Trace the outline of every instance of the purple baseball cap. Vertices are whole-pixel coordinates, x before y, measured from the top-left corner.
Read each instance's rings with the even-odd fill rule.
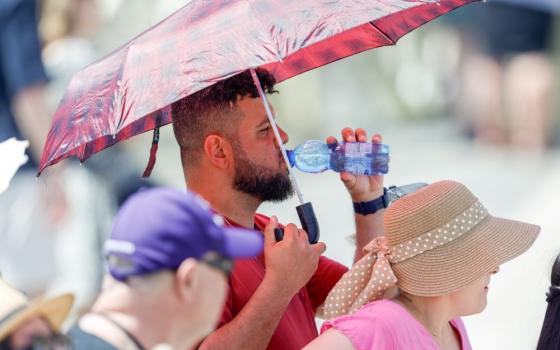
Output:
[[[142,275],[166,269],[176,269],[186,259],[191,257],[197,259],[209,252],[214,252],[229,258],[247,258],[257,256],[263,250],[263,237],[260,232],[247,229],[223,227],[223,217],[212,212],[206,201],[191,192],[167,188],[144,189],[131,196],[123,205],[116,216],[110,237],[105,243],[105,254],[111,275],[116,279],[122,281],[131,276]]]

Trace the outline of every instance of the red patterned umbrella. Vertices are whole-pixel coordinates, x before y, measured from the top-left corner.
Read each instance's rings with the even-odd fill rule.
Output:
[[[138,36],[120,48],[77,73],[71,81],[54,117],[42,155],[39,172],[65,158],[76,155],[82,162],[92,155],[120,141],[171,122],[170,104],[215,83],[251,68],[263,68],[274,74],[278,82],[345,57],[373,48],[395,44],[399,38],[423,24],[462,5],[479,0],[270,0],[194,0],[158,24]]]

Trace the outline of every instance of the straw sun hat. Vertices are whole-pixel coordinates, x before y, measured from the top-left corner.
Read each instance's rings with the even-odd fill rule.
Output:
[[[539,226],[491,216],[474,195],[462,184],[451,181],[440,181],[427,186],[394,202],[386,211],[384,217],[385,236],[377,238],[364,247],[365,255],[346,273],[330,292],[326,301],[323,315],[327,319],[354,312],[367,303],[383,297],[386,291],[396,285],[402,290],[410,294],[420,296],[438,296],[460,290],[500,265],[525,252],[535,240],[540,230]]]
[[[0,279],[0,341],[13,332],[26,321],[34,317],[41,317],[47,321],[53,330],[58,330],[70,311],[74,299],[71,294],[64,294],[57,297],[40,299],[30,302],[27,297],[16,289]]]

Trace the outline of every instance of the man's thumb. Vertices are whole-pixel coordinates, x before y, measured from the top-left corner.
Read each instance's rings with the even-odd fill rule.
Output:
[[[326,244],[323,242],[319,242],[315,244],[312,244],[311,246],[315,254],[318,256],[322,255],[326,250]]]
[[[351,187],[349,186],[354,186],[356,181],[355,175],[351,173],[347,172],[341,172],[340,174],[340,178],[345,185],[349,188]]]
[[[272,216],[269,222],[266,226],[264,230],[264,241],[265,247],[268,246],[272,245],[276,243],[276,239],[275,237],[274,230],[277,226],[278,222],[278,220],[276,216]]]

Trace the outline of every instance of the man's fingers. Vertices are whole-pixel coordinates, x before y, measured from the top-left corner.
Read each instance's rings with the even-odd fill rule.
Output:
[[[284,228],[284,241],[288,241],[293,240],[298,238],[298,230],[296,225],[292,223],[287,225]]]
[[[322,255],[326,250],[326,244],[323,242],[318,242],[318,243],[311,245],[312,251],[318,256]]]
[[[342,140],[346,142],[367,142],[368,139],[366,130],[362,128],[353,129],[349,127],[346,127],[341,130]],[[382,143],[382,138],[380,134],[374,134],[371,139],[373,143]],[[327,144],[333,144],[337,142],[336,138],[329,136],[327,139]]]
[[[278,221],[276,216],[272,216],[269,222],[266,226],[264,230],[265,247],[268,246],[275,244],[276,242],[274,231],[274,230],[277,226]]]
[[[367,142],[367,135],[366,131],[362,128],[357,128],[355,131],[355,136],[357,141],[360,142]]]
[[[348,189],[351,189],[356,185],[357,181],[356,175],[353,174],[348,172],[341,172],[340,174],[340,178],[341,180],[345,185]]]
[[[329,149],[334,150],[338,145],[338,141],[335,137],[331,136],[329,136],[328,138],[327,136],[326,142]]]
[[[309,245],[309,240],[308,235],[306,231],[302,229],[298,229],[298,237],[303,244],[305,245]]]
[[[355,135],[353,129],[349,127],[345,127],[341,132],[342,137],[343,141],[348,142],[355,142]]]
[[[326,143],[329,144],[337,144],[338,142],[338,140],[333,136],[328,136],[326,140]]]

